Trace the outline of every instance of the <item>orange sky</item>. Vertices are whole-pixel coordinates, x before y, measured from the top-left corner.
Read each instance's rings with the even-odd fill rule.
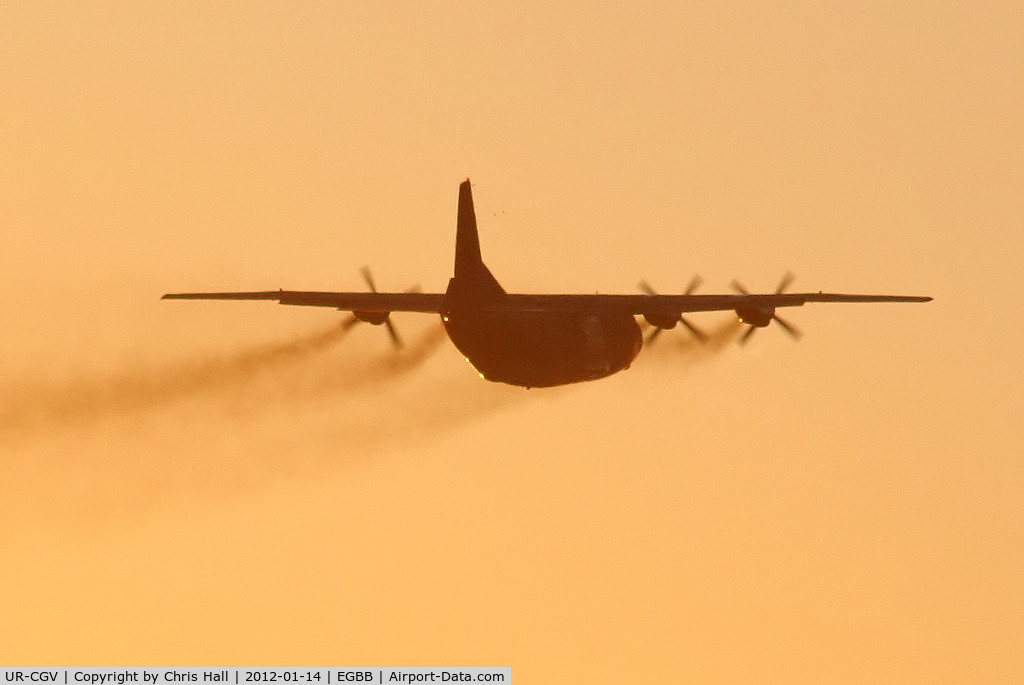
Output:
[[[0,255],[5,317],[0,342],[0,663],[30,665],[510,665],[520,682],[619,682],[645,675],[680,682],[1012,682],[1024,679],[1024,453],[1019,261],[1024,253],[1023,11],[1019,3],[869,5],[648,3],[640,6],[456,3],[173,3],[6,3],[1,10],[0,221],[8,238]],[[748,346],[696,351],[675,331],[624,375],[551,392],[494,386],[478,379],[426,316],[394,317],[426,362],[390,358],[384,332],[365,326],[324,351],[309,342],[339,319],[336,313],[258,303],[159,302],[162,292],[211,289],[360,289],[359,266],[371,264],[381,288],[442,290],[450,277],[457,184],[472,177],[485,260],[508,291],[632,292],[641,277],[668,293],[702,273],[705,292],[725,292],[732,278],[768,291],[790,269],[798,290],[934,295],[930,305],[812,305],[785,313],[806,335],[797,345],[775,327],[758,333]],[[721,314],[694,318],[710,330],[729,319]],[[281,344],[307,353],[281,357]]]

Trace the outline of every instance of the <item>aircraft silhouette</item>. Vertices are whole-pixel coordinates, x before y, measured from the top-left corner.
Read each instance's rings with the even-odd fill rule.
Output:
[[[927,302],[931,297],[816,293],[784,293],[792,278],[787,274],[774,294],[750,294],[734,281],[738,295],[695,295],[696,278],[683,295],[658,295],[643,281],[639,285],[647,294],[625,295],[601,294],[507,294],[482,261],[470,183],[467,178],[459,187],[454,274],[445,293],[378,292],[367,269],[362,272],[371,292],[326,292],[281,290],[248,292],[177,293],[163,295],[164,299],[274,300],[281,304],[328,307],[353,312],[348,326],[360,321],[386,326],[394,345],[402,345],[389,316],[393,312],[421,312],[439,314],[450,339],[484,379],[525,387],[548,387],[598,379],[628,368],[645,342],[635,317],[640,316],[653,328],[646,342],[681,323],[701,339],[704,334],[683,317],[684,313],[732,309],[749,328],[739,341],[745,342],[754,331],[774,321],[795,338],[799,331],[775,314],[778,307],[801,306],[807,302]]]

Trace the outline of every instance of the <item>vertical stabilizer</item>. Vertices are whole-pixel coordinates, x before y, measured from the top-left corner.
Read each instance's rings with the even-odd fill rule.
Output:
[[[460,294],[486,298],[506,294],[482,261],[470,181],[468,179],[460,184],[458,204],[456,246],[454,276],[449,287],[456,286]]]

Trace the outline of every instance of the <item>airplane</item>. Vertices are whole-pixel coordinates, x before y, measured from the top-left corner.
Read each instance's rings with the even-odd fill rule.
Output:
[[[505,291],[482,260],[470,182],[468,178],[459,186],[454,272],[444,293],[400,292],[378,292],[368,270],[362,271],[370,292],[326,292],[282,290],[239,292],[166,293],[162,299],[274,300],[283,305],[322,306],[353,313],[347,325],[363,322],[386,326],[396,348],[402,344],[390,319],[391,312],[419,312],[440,315],[447,336],[483,379],[528,388],[550,387],[605,378],[629,367],[645,343],[651,343],[660,332],[682,324],[701,340],[706,336],[683,317],[683,313],[732,310],[749,328],[739,341],[744,343],[755,330],[775,322],[796,339],[800,332],[776,314],[776,308],[801,306],[808,302],[928,302],[932,297],[818,293],[784,293],[792,278],[788,275],[773,294],[751,294],[734,282],[737,294],[713,295],[693,294],[697,280],[681,295],[658,295],[644,282],[639,283],[645,294],[518,294]],[[636,317],[641,317],[654,331],[644,338]]]

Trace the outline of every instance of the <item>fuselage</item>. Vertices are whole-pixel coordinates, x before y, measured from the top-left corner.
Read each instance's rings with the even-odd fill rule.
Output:
[[[598,379],[628,368],[643,346],[639,327],[631,314],[616,312],[588,313],[500,311],[493,301],[486,307],[455,301],[442,314],[443,324],[452,342],[481,375],[488,380],[526,387],[547,387]]]

